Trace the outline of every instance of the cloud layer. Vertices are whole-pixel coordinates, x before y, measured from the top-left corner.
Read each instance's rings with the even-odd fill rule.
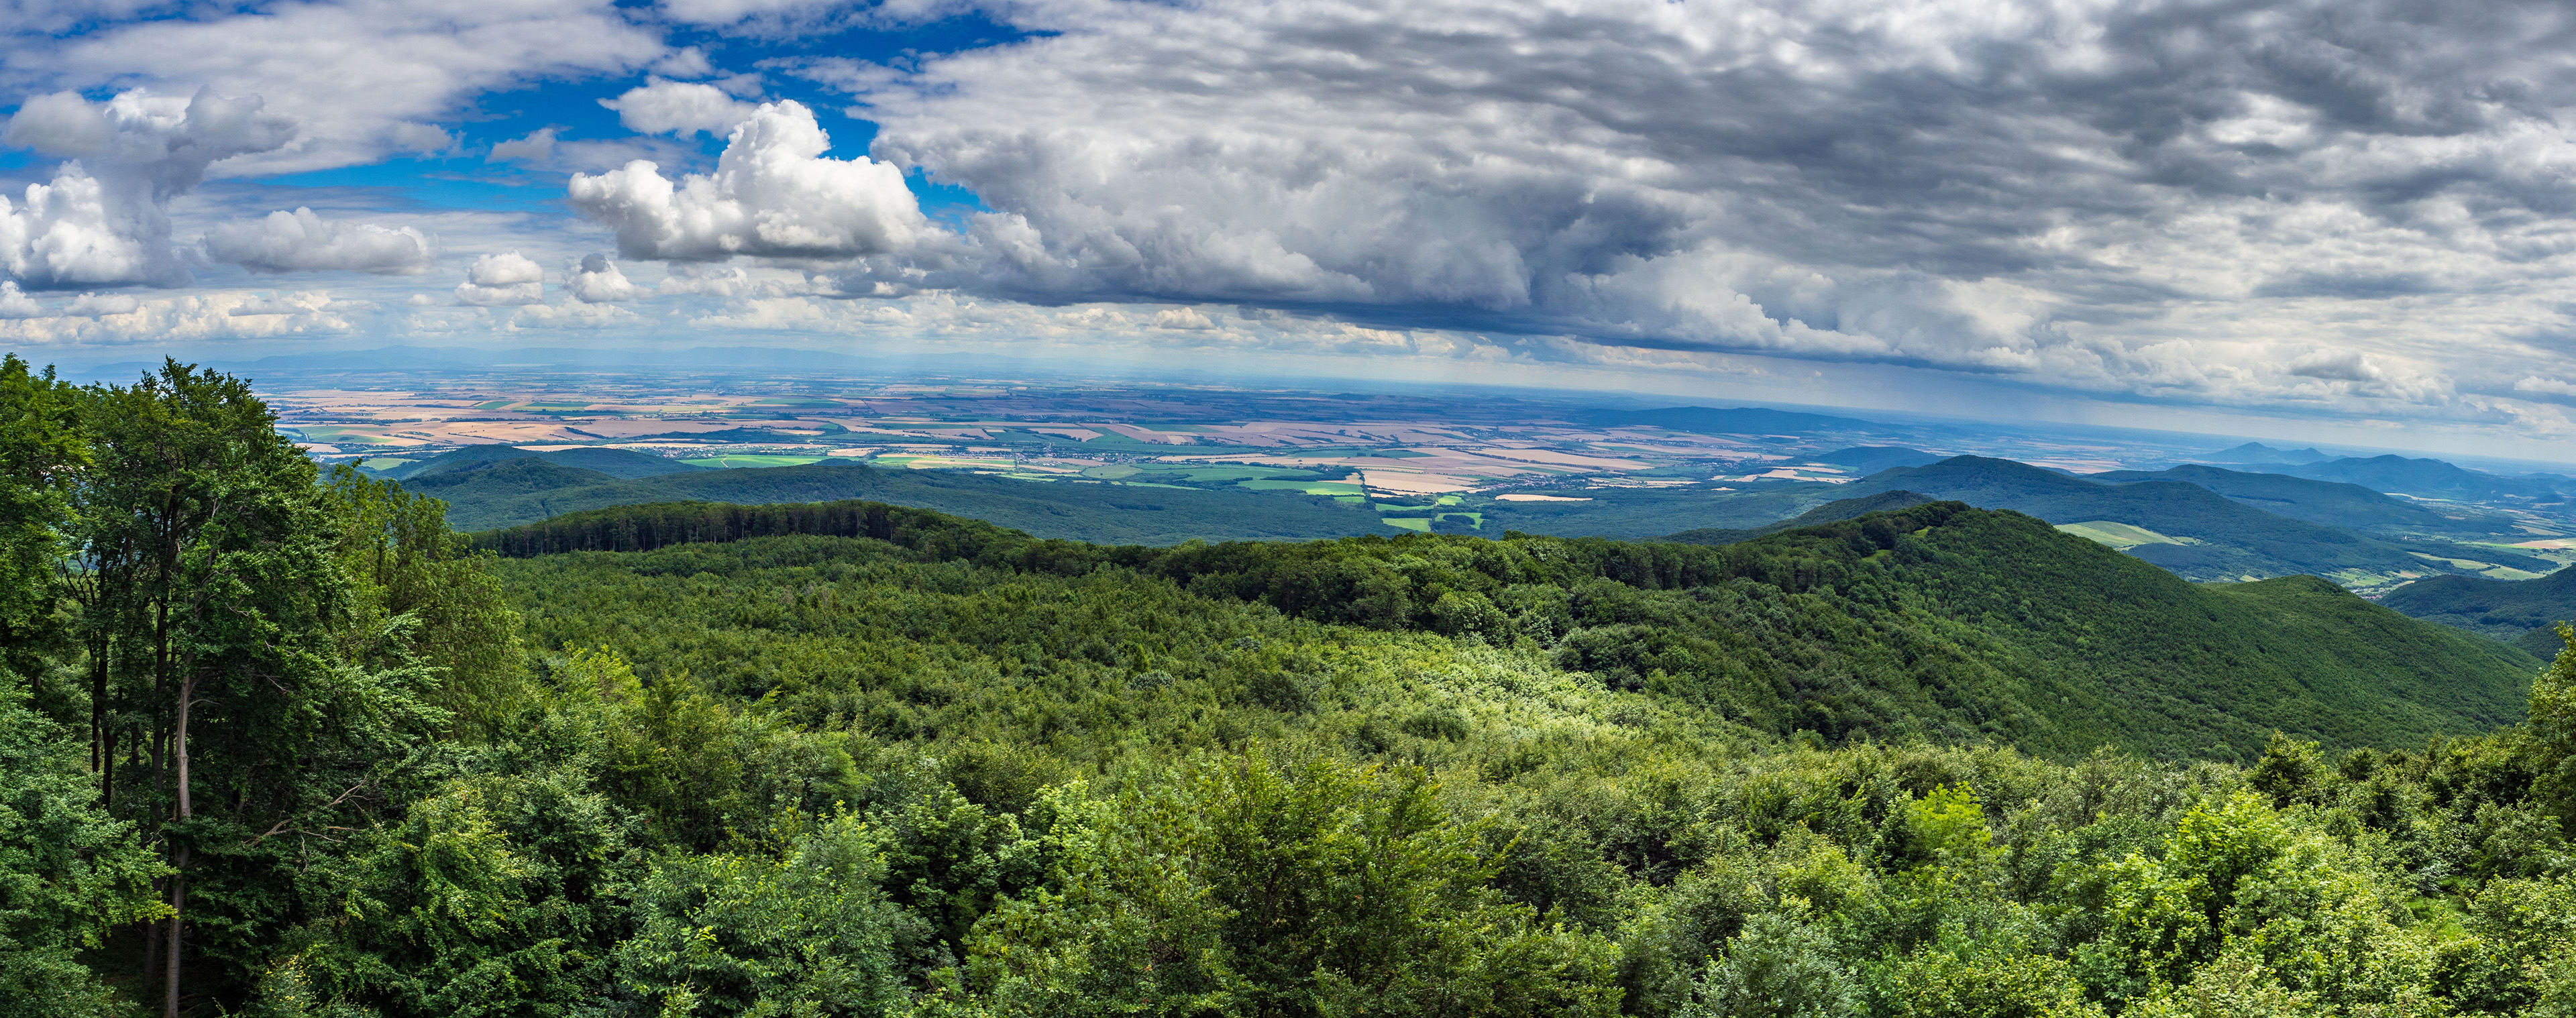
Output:
[[[371,224],[327,221],[301,206],[292,212],[278,211],[262,219],[221,224],[207,233],[202,242],[208,257],[215,262],[239,265],[255,273],[344,270],[389,275],[414,275],[428,271],[435,256],[433,243],[419,230],[411,227],[392,228]]]
[[[997,212],[975,219],[964,260],[929,266],[928,281],[1035,299],[1223,299],[1330,310],[1388,321],[1580,336],[1607,343],[1878,361],[2016,376],[2100,391],[2239,402],[2452,400],[2464,386],[2506,393],[2527,370],[2459,370],[2454,344],[2563,362],[2571,253],[2576,154],[2557,125],[2576,97],[2564,54],[2574,22],[2559,8],[2398,3],[1566,2],[1523,4],[1215,1],[1186,5],[1073,2],[1013,7],[1018,25],[1043,37],[896,66],[816,61],[804,73],[850,91],[881,126],[876,155],[970,189]],[[2367,353],[2367,370],[2302,360],[2323,347]]]
[[[2576,399],[2576,118],[2576,13],[2552,5],[2298,0],[1553,0],[1524,4],[1329,0],[669,1],[536,0],[508,5],[299,0],[165,18],[134,4],[22,5],[0,36],[0,97],[28,96],[0,141],[40,158],[0,201],[0,332],[85,342],[125,335],[272,335],[258,330],[583,328],[667,337],[675,327],[864,335],[888,308],[958,308],[937,335],[1019,327],[1068,309],[1144,338],[1257,334],[1269,346],[1653,364],[1842,363],[2139,400],[2527,427]],[[497,198],[479,211],[237,181],[369,163],[437,152],[486,177],[561,179],[575,213]],[[247,274],[330,271],[374,305],[159,295],[114,313],[112,287],[186,285],[193,270],[222,286],[263,286]],[[818,87],[877,128],[868,157],[833,158],[867,128],[814,115]],[[925,216],[905,173],[970,191]],[[1000,44],[901,33],[957,17]],[[476,259],[462,283],[433,276],[442,241]],[[886,60],[816,59],[884,37]]]

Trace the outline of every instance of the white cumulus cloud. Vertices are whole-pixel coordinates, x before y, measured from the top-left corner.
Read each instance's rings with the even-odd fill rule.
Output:
[[[662,175],[655,163],[640,160],[601,175],[575,174],[567,186],[571,202],[583,215],[615,229],[620,255],[632,259],[721,261],[738,255],[785,258],[845,258],[903,250],[925,230],[926,221],[897,168],[862,156],[846,161],[824,157],[830,142],[808,108],[791,100],[763,104],[733,129],[713,174],[685,174],[675,181]]]
[[[2346,349],[2331,349],[2312,352],[2292,360],[2288,366],[2289,374],[2323,380],[2361,382],[2377,381],[2383,377],[2382,369],[2370,358],[2358,351]]]
[[[566,288],[574,297],[586,303],[599,303],[629,301],[641,296],[641,291],[628,280],[612,261],[603,255],[594,253],[586,256],[567,274]]]
[[[43,306],[25,294],[14,281],[0,281],[0,319],[24,319],[42,317],[50,313]]]
[[[94,317],[135,313],[142,305],[140,300],[132,295],[118,294],[84,293],[73,299],[65,308],[66,315]]]
[[[467,280],[456,287],[454,294],[461,303],[479,306],[510,306],[542,303],[544,297],[543,286],[544,270],[534,261],[515,251],[480,256],[469,267]]]
[[[759,106],[738,99],[714,84],[654,79],[613,99],[601,99],[599,105],[618,112],[621,123],[631,130],[648,134],[689,134],[699,132],[722,136],[753,114]]]
[[[0,195],[0,273],[38,288],[134,284],[173,286],[189,282],[191,275],[172,244],[168,202],[201,184],[211,166],[229,158],[278,149],[295,137],[294,123],[265,111],[260,97],[226,98],[202,89],[192,97],[162,96],[133,89],[96,104],[70,91],[29,97],[10,120],[0,142],[64,160],[48,183],[29,184],[18,203]]]
[[[215,262],[239,265],[256,273],[343,270],[389,275],[407,275],[427,272],[435,256],[431,240],[416,228],[326,221],[304,206],[291,212],[277,211],[261,219],[223,223],[209,230],[202,242],[208,257]]]
[[[531,163],[545,163],[553,158],[559,132],[556,128],[546,127],[532,132],[528,135],[494,144],[489,156],[489,161],[511,161]]]
[[[680,263],[669,266],[669,274],[655,287],[662,295],[698,295],[722,298],[732,298],[752,291],[756,285],[750,274],[740,267]]]

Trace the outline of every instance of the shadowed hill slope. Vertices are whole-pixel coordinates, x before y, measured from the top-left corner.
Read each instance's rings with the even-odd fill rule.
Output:
[[[2396,581],[2401,575],[2466,571],[2447,561],[2485,552],[2442,542],[2403,542],[2270,513],[2241,503],[2196,484],[2167,479],[2105,484],[2008,460],[1960,456],[1930,466],[1883,471],[1852,485],[1856,492],[1907,490],[1987,508],[2008,509],[2058,524],[2106,521],[2134,526],[2193,543],[2150,543],[2131,547],[2130,553],[2194,580],[2218,581],[2302,574],[2321,575],[2352,586],[2368,587]]]
[[[1935,501],[1931,498],[1909,491],[1891,491],[1830,502],[1792,518],[1757,527],[1740,529],[1716,528],[1699,528],[1670,535],[1660,540],[1686,544],[1717,545],[1733,543],[1790,529],[1852,519],[1875,512],[1899,510]]]
[[[2359,484],[2377,491],[2437,497],[2497,498],[2502,497],[2530,498],[2538,502],[2562,502],[2576,483],[2563,476],[2539,475],[2516,477],[2473,471],[2436,459],[2383,455],[2369,458],[2351,457],[2275,468],[2283,472],[2317,479]]]
[[[1122,543],[1167,544],[1193,539],[1303,539],[1339,536],[1382,529],[1375,511],[1291,493],[1212,491],[1058,482],[1029,482],[954,471],[907,471],[829,462],[778,468],[695,471],[631,480],[577,474],[540,460],[516,460],[468,474],[436,475],[405,483],[414,490],[450,501],[454,526],[469,531],[516,525],[598,508],[679,501],[769,504],[864,499],[972,516],[1045,537]]]
[[[644,453],[605,447],[586,447],[539,452],[506,445],[484,445],[461,448],[439,456],[375,473],[384,478],[403,480],[486,469],[502,462],[532,459],[563,467],[590,470],[617,479],[632,479],[703,470],[707,468]]]
[[[2277,515],[2331,526],[2393,534],[2478,538],[2516,533],[2508,518],[2463,509],[2445,512],[2392,497],[2358,484],[2310,479],[2282,473],[2239,471],[2201,465],[2184,465],[2161,471],[2119,471],[2087,475],[2085,480],[2112,484],[2152,481],[2178,481],[2198,485],[2231,499]]]
[[[2576,570],[2564,570],[2542,578],[2522,581],[2501,581],[2455,576],[2426,578],[2400,587],[2381,598],[2381,604],[2412,617],[2454,626],[2505,641],[2536,655],[2554,655],[2559,645],[2553,627],[2559,622],[2576,619]]]

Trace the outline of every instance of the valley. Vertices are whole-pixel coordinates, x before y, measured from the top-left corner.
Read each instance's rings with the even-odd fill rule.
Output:
[[[1852,495],[1904,491],[2024,512],[2202,582],[2315,574],[2372,597],[2426,576],[2532,580],[2576,559],[2576,522],[2561,476],[2484,474],[2429,460],[2281,452],[2252,442],[2224,449],[2196,436],[2086,428],[2056,433],[1991,425],[1751,408],[1603,408],[1581,397],[1525,390],[1474,398],[1428,391],[1334,392],[1278,386],[794,373],[750,377],[498,366],[484,370],[282,371],[272,383],[283,429],[324,462],[353,462],[448,501],[457,527],[480,530],[617,504],[679,500],[762,502],[873,498],[979,515],[1047,537],[1141,543],[1443,532],[1644,538],[1759,528]],[[532,454],[546,466],[499,462]]]

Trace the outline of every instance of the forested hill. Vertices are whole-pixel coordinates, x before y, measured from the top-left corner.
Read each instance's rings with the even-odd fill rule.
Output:
[[[2441,510],[2401,500],[2357,484],[2318,480],[2277,473],[2232,470],[2192,463],[2159,471],[2115,471],[2086,475],[2086,481],[2115,484],[2154,481],[2178,481],[2197,485],[2231,499],[2277,515],[2328,525],[2386,534],[2482,540],[2517,533],[2512,518],[2480,510],[2443,506]]]
[[[1852,495],[1903,489],[1983,507],[2023,512],[2055,524],[2110,522],[2138,527],[2176,541],[2138,544],[2129,552],[2190,579],[2203,581],[2305,574],[2325,576],[2357,587],[2392,581],[2398,574],[2450,569],[2449,563],[2416,554],[2494,560],[2506,553],[2491,548],[2469,549],[2434,541],[2406,542],[2279,515],[2236,501],[2200,485],[2177,480],[2142,480],[2105,484],[2009,460],[1962,456],[1924,467],[1888,469],[1848,486]]]
[[[2384,605],[2413,617],[2446,624],[2509,642],[2532,653],[2549,653],[2556,641],[2554,626],[2576,618],[2576,570],[2563,570],[2535,580],[2499,581],[2455,576],[2426,578],[2400,587],[2381,598]]]
[[[838,462],[756,469],[705,470],[623,480],[533,457],[501,461],[483,469],[430,474],[404,482],[413,491],[450,501],[450,522],[462,531],[521,524],[604,507],[684,500],[754,504],[778,504],[865,498],[975,516],[1020,529],[1084,540],[1169,544],[1192,538],[1297,539],[1338,536],[1381,529],[1376,510],[1291,494],[1021,481],[960,471],[902,470]]]
[[[520,554],[576,548],[652,548],[682,539],[804,532],[858,536],[852,545],[806,543],[737,552],[676,550],[634,566],[659,574],[666,560],[726,576],[778,555],[853,561],[955,562],[1008,575],[1086,576],[1109,570],[1108,590],[1144,582],[1344,626],[1465,636],[1534,653],[1612,685],[1714,707],[1744,726],[1781,735],[1810,730],[1828,740],[1993,739],[2046,755],[2073,756],[2107,745],[2173,756],[2241,757],[2276,729],[2340,746],[2408,744],[2512,721],[2537,659],[2475,636],[2405,618],[2312,577],[2203,587],[2025,516],[1941,503],[1796,530],[1725,547],[1518,536],[1502,541],[1428,535],[1310,543],[1108,547],[1037,539],[979,522],[891,506],[845,503],[827,506],[652,506],[615,509],[477,538],[482,545]],[[726,600],[761,601],[768,580],[690,587],[692,606],[675,610],[657,593],[652,616],[612,625],[620,646],[656,646],[699,626],[732,632]],[[605,560],[551,559],[509,569],[514,589],[594,603],[570,644],[608,636],[613,605],[577,591],[604,582]],[[702,645],[723,653],[638,660],[706,676],[787,666],[733,642],[792,622],[762,621]],[[1167,596],[1129,593],[1087,609],[1114,621],[1123,603],[1162,603]],[[826,667],[874,653],[854,645],[798,660]],[[768,681],[804,688],[825,678],[780,676]],[[1103,622],[1124,631],[1149,626],[1139,620]],[[534,600],[522,606],[541,619],[552,614]]]
[[[1935,500],[1916,493],[1898,490],[1829,502],[1794,517],[1750,528],[1697,528],[1665,536],[1660,540],[1688,544],[1717,545],[1734,543],[1786,530],[1857,518],[1870,513],[1905,509]]]

